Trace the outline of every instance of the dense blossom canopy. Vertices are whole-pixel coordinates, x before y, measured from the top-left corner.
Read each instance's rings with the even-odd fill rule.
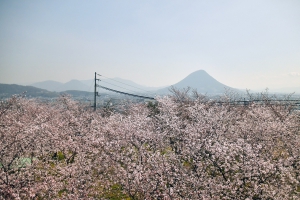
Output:
[[[300,114],[284,105],[252,104],[245,106],[236,106],[228,104],[220,104],[198,98],[194,100],[166,97],[157,99],[157,103],[125,105],[119,113],[104,108],[95,113],[67,97],[61,97],[54,103],[46,103],[14,97],[0,104],[0,199],[197,199],[300,199]]]

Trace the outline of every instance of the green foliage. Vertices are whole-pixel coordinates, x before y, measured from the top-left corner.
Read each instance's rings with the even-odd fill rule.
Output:
[[[61,198],[63,195],[63,193],[68,192],[68,190],[64,188],[65,189],[63,189],[58,192],[58,196]]]
[[[160,154],[163,155],[164,155],[168,154],[172,152],[172,147],[169,146],[167,147],[162,150],[161,150]]]
[[[193,166],[193,159],[189,159],[191,160],[184,160],[183,162],[183,166],[188,169],[191,169]]]
[[[123,193],[123,189],[121,185],[117,184],[115,184],[111,186],[111,188],[110,193],[109,193],[105,195],[107,199],[108,198],[112,200],[123,199],[130,199],[127,195]]]
[[[16,159],[11,168],[14,169],[24,168],[28,165],[30,165],[32,161],[31,158],[22,157],[17,159]],[[0,168],[2,168],[1,162],[0,164]]]
[[[150,111],[150,115],[153,116],[154,116],[160,113],[160,111],[158,107],[158,102],[155,102],[149,101],[147,105],[147,107]]]
[[[31,159],[29,158],[20,158],[17,166],[21,168],[24,167],[26,167],[26,165],[30,165],[31,163]]]
[[[64,153],[63,153],[60,151],[56,152],[55,152],[52,157],[52,159],[59,161],[61,161],[65,159],[65,157]]]
[[[112,185],[108,188],[104,188],[99,182],[99,186],[95,188],[96,190],[94,191],[100,195],[98,195],[94,196],[95,195],[90,195],[92,196],[95,198],[95,197],[98,199],[104,199],[117,200],[126,199],[124,200],[129,200],[131,199],[126,193],[124,190],[124,189],[121,184],[116,183]]]

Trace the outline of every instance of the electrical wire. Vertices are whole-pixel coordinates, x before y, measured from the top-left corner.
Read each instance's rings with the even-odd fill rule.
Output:
[[[117,87],[130,91],[136,93],[136,91],[131,90],[117,85],[111,83],[101,80],[103,82]]]
[[[147,99],[156,100],[154,98],[150,97],[143,96],[127,93],[116,90],[111,89],[106,87],[101,86],[97,86],[102,88],[103,88],[103,89],[118,93],[131,96],[142,98]]]
[[[141,90],[146,92],[149,93],[155,94],[155,92],[148,91],[134,86],[124,83],[121,82],[111,78],[107,77],[103,75],[98,74],[96,75],[101,76],[114,81],[128,86]]]

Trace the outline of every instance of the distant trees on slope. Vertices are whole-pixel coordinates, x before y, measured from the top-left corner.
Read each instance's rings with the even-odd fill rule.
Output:
[[[25,86],[14,84],[0,84],[0,99],[3,98],[8,98],[16,94],[20,94],[22,93],[28,97],[42,97],[51,98],[58,97],[59,95],[58,93],[54,92],[52,92],[42,89],[31,86]]]

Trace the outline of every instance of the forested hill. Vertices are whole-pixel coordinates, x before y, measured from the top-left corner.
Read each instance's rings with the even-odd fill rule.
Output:
[[[58,97],[59,95],[59,93],[55,92],[51,92],[47,90],[42,89],[31,86],[23,86],[15,84],[0,84],[0,98],[8,98],[13,95],[18,94],[16,95],[24,93],[27,97],[48,97],[46,98]]]
[[[93,92],[89,92],[77,90],[69,90],[61,92],[53,92],[35,87],[31,86],[25,86],[14,84],[1,84],[0,82],[0,99],[3,98],[8,98],[12,96],[13,95],[26,95],[26,97],[37,97],[50,98],[54,98],[59,96],[65,94],[71,95],[73,97],[86,96],[93,96]]]

